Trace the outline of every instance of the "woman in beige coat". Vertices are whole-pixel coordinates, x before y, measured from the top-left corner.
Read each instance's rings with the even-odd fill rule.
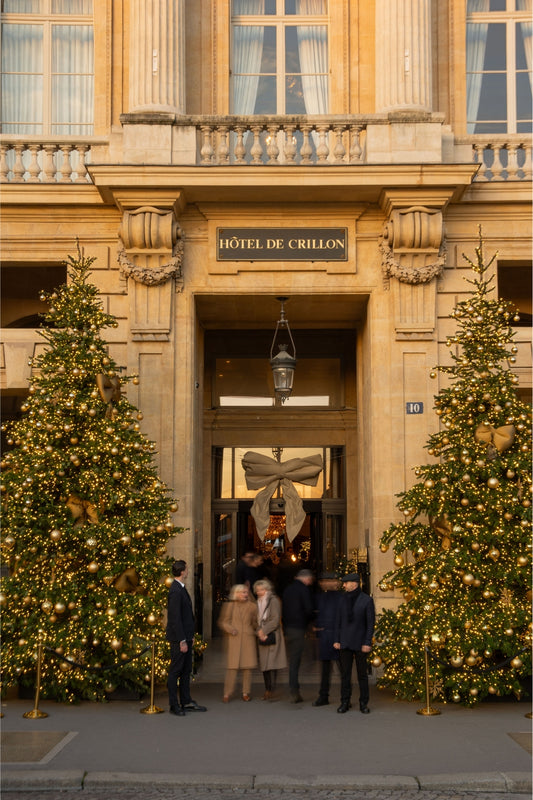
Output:
[[[252,670],[257,667],[257,648],[255,631],[257,627],[257,605],[251,599],[248,587],[242,584],[232,586],[229,597],[229,602],[224,604],[219,618],[218,625],[226,634],[227,651],[226,656],[226,670],[223,701],[228,703],[234,691],[238,672],[242,669],[242,700],[248,702],[251,698]]]
[[[253,588],[257,597],[258,623],[257,635],[259,643],[259,655],[260,667],[263,673],[265,687],[264,700],[270,700],[276,687],[277,671],[287,666],[285,643],[281,623],[281,600],[275,595],[273,586],[268,580],[263,579],[256,582]],[[262,645],[261,641],[265,641],[269,633],[274,633],[276,643],[269,645]]]

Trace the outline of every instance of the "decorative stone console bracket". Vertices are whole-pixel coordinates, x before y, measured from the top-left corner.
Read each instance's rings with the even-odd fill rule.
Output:
[[[180,291],[183,286],[182,264],[183,258],[183,244],[180,227],[173,210],[156,208],[151,206],[142,206],[134,210],[124,210],[119,233],[118,259],[122,274],[128,278],[128,292],[130,300],[130,322],[133,341],[168,341],[171,328],[172,299],[174,286]]]
[[[392,210],[389,220],[385,223],[380,243],[383,260],[383,268],[387,277],[394,277],[403,283],[414,284],[426,283],[439,276],[443,269],[446,253],[446,246],[442,210],[421,206],[413,206],[408,208]]]
[[[436,321],[436,278],[441,274],[445,263],[446,249],[442,210],[423,206],[410,206],[391,210],[379,243],[383,260],[383,269],[387,278],[393,278],[391,285],[393,300],[395,330],[397,339],[433,339]]]

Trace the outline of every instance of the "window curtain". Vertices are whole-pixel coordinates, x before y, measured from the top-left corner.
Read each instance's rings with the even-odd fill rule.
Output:
[[[233,114],[249,115],[254,113],[260,76],[259,75],[262,59],[264,30],[263,26],[234,26],[233,81]],[[235,15],[246,13],[264,14],[264,0],[233,0],[233,11]]]
[[[484,63],[488,30],[488,23],[467,23],[467,40],[466,44],[467,54],[467,130],[469,134],[475,133],[475,127],[478,114],[483,77],[482,71]],[[489,0],[470,0],[469,11],[474,12],[489,12]]]
[[[325,26],[298,26],[297,30],[300,64],[302,73],[302,86],[307,114],[324,114],[328,113],[327,44],[327,30]],[[323,0],[296,0],[296,14],[307,15],[323,13]]]
[[[2,132],[7,133],[37,134],[42,133],[43,111],[43,29],[40,25],[20,24],[3,24],[2,29],[2,104],[1,108]]]
[[[520,24],[523,40],[526,60],[527,68],[529,72],[529,76],[530,88],[532,85],[532,54],[533,48],[532,44],[533,24],[532,22],[522,22]]]
[[[93,30],[91,26],[53,25],[52,30],[52,108],[51,112],[52,134],[69,134],[90,135],[92,131],[94,99]]]

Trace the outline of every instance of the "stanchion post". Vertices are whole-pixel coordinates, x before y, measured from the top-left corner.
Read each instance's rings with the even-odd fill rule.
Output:
[[[155,639],[152,643],[151,666],[151,676],[150,699],[150,706],[140,709],[140,713],[147,714],[155,714],[164,713],[164,709],[160,708],[154,704],[155,673]]]
[[[429,670],[428,653],[428,649],[426,645],[424,648],[425,672],[426,696],[426,706],[423,708],[418,710],[417,715],[432,716],[442,714],[439,710],[432,708],[430,704]]]
[[[35,693],[34,708],[30,711],[23,714],[23,717],[33,719],[49,717],[47,713],[42,711],[38,708],[39,703],[41,680],[42,649],[42,640],[41,635],[39,637],[37,653],[37,665],[36,688]]]

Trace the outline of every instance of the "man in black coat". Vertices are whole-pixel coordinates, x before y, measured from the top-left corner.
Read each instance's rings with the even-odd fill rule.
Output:
[[[194,630],[194,617],[191,599],[184,583],[188,575],[188,568],[186,562],[178,559],[172,566],[174,580],[169,590],[168,596],[166,638],[170,642],[171,660],[167,683],[169,698],[170,712],[177,716],[185,716],[186,711],[206,711],[207,709],[192,700],[190,693],[190,677],[192,670],[192,665]],[[179,685],[180,702],[178,704],[178,681]]]
[[[289,690],[292,703],[298,703],[303,701],[300,691],[299,680],[299,671],[302,655],[304,650],[306,630],[314,615],[314,604],[310,588],[314,579],[312,572],[307,569],[302,569],[297,574],[292,583],[285,589],[282,599],[282,615],[284,632],[286,641],[289,664]]]
[[[339,651],[334,648],[336,619],[340,602],[343,596],[339,590],[340,583],[336,575],[332,573],[324,573],[320,576],[319,583],[321,591],[316,596],[316,618],[314,628],[317,634],[319,647],[318,656],[321,666],[321,678],[318,698],[313,702],[313,706],[317,707],[329,704],[329,695],[332,665],[339,662]]]
[[[369,691],[367,664],[368,655],[371,651],[375,620],[375,612],[373,600],[370,596],[362,592],[360,588],[360,579],[358,573],[351,573],[342,577],[345,590],[344,596],[342,596],[337,615],[334,647],[339,651],[339,660],[341,672],[341,705],[337,708],[338,713],[346,713],[350,707],[350,702],[352,690],[352,665],[355,658],[359,688],[359,702],[361,713],[368,714]]]

